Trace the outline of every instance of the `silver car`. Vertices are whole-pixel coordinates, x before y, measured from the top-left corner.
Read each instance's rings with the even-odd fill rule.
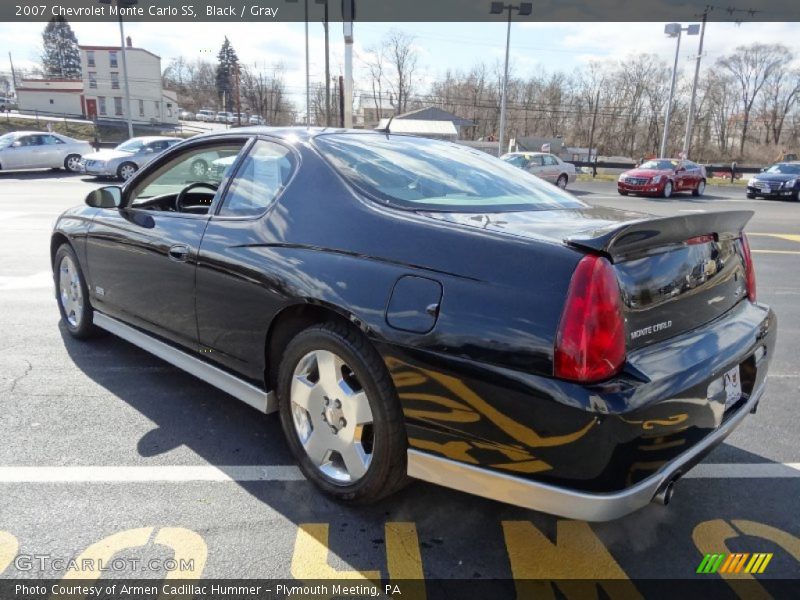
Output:
[[[57,133],[30,131],[17,131],[0,136],[0,169],[4,170],[49,168],[58,169],[66,169],[73,172],[79,172],[81,156],[91,151],[92,147],[89,142],[77,140]]]
[[[555,184],[562,189],[566,188],[567,184],[575,181],[577,177],[576,167],[572,164],[565,162],[555,155],[542,152],[514,152],[503,155],[501,159],[523,169],[536,176]]]
[[[126,182],[133,174],[163,151],[182,140],[182,138],[157,136],[132,138],[114,148],[83,155],[81,162],[81,171],[87,174],[102,177],[115,177]]]

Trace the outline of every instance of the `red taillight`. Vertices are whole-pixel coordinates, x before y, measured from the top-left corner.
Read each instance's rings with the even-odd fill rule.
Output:
[[[746,234],[742,233],[742,248],[745,265],[746,288],[748,297],[751,302],[756,302],[756,283],[754,267],[748,239]]]
[[[625,331],[619,287],[613,268],[607,259],[589,254],[581,260],[572,276],[556,339],[554,359],[554,375],[559,378],[586,383],[603,380],[617,373],[625,361]]]

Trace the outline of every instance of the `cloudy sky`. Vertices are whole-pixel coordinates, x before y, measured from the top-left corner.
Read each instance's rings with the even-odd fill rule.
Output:
[[[243,63],[261,65],[282,62],[285,68],[285,82],[299,105],[304,89],[304,25],[300,23],[131,23],[126,25],[126,34],[131,36],[135,44],[162,56],[162,68],[173,57],[181,55],[189,59],[201,57],[213,60],[225,35],[229,37]],[[569,71],[591,60],[612,61],[636,53],[653,53],[672,63],[676,41],[663,35],[663,23],[528,23],[512,24],[511,63],[514,74],[523,76],[539,69]],[[367,79],[363,64],[370,50],[392,27],[412,35],[419,55],[419,75],[416,81],[423,86],[449,69],[466,69],[482,60],[490,67],[502,62],[505,49],[505,23],[355,23],[355,49],[356,88],[366,89]],[[734,23],[711,22],[706,31],[704,59],[710,62],[740,45],[755,42],[780,42],[788,46],[800,57],[800,23]],[[15,66],[28,67],[36,63],[40,52],[42,23],[0,23],[0,72],[8,71],[7,56],[11,51]],[[120,43],[116,23],[76,23],[72,24],[80,43],[90,45],[111,45]],[[310,28],[311,82],[324,79],[324,38],[321,22],[312,22]],[[343,60],[342,28],[340,23],[331,23],[331,67],[333,74],[341,74]],[[697,37],[683,36],[679,67],[691,71],[697,50]]]

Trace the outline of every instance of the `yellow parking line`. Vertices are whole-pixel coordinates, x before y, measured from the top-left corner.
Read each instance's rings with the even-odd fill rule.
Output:
[[[748,236],[754,236],[771,237],[800,243],[800,235],[794,234],[787,234],[765,233],[754,233],[748,232]]]

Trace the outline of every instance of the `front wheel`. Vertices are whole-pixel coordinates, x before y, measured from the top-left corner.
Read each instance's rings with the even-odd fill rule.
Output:
[[[629,192],[621,190],[618,190],[618,193],[623,196],[628,196]]]
[[[277,385],[281,423],[289,445],[305,476],[323,491],[337,499],[357,503],[373,502],[399,489],[406,482],[406,465],[407,439],[402,412],[392,381],[379,355],[359,331],[344,324],[327,323],[304,330],[288,344],[281,360]]]
[[[561,174],[558,178],[556,184],[559,188],[564,189],[566,189],[568,181],[568,178],[566,174]]]
[[[192,175],[196,176],[201,178],[205,176],[208,170],[208,164],[205,160],[201,159],[197,159],[192,163],[190,167]]]
[[[663,190],[662,195],[665,198],[670,198],[673,190],[672,183],[668,181],[665,185]]]
[[[59,310],[63,321],[70,334],[76,338],[85,338],[91,336],[95,331],[93,324],[93,310],[89,301],[88,289],[75,252],[69,244],[64,243],[57,250],[54,262],[54,279]]]
[[[705,188],[705,184],[706,186],[705,180],[700,180],[697,185],[692,191],[692,195],[696,197],[701,196],[703,195]]]
[[[118,167],[117,172],[117,176],[120,180],[125,181],[129,180],[137,171],[137,166],[133,163],[129,162],[125,162]]]
[[[64,163],[64,167],[67,171],[75,173],[80,171],[81,156],[77,154],[70,154],[65,158]]]

